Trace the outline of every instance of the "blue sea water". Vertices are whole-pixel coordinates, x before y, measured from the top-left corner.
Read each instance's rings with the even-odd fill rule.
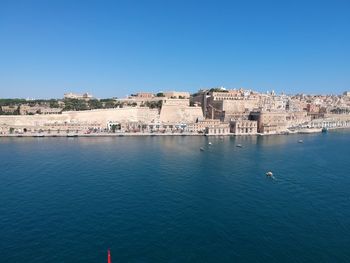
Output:
[[[350,262],[350,132],[345,130],[324,134],[250,137],[127,137],[105,138],[0,138],[0,262],[107,262],[107,249],[111,248],[112,262],[319,262]],[[275,179],[267,178],[264,174],[269,170],[273,171]],[[305,143],[298,143],[301,138]]]

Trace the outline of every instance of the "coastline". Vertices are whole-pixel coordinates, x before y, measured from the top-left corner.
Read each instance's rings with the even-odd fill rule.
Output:
[[[248,136],[269,136],[286,135],[303,134],[307,134],[322,133],[322,129],[307,129],[309,130],[290,131],[278,133],[271,133],[239,134],[232,133],[222,134],[213,134],[179,133],[149,133],[145,132],[141,133],[130,133],[126,132],[122,133],[101,133],[87,134],[83,133],[67,134],[47,133],[33,134],[0,134],[0,138],[42,138],[46,137],[53,138],[59,137],[60,138],[66,137],[66,138],[89,137],[94,137],[92,138],[101,137],[122,137],[157,136],[204,136],[215,137]],[[328,129],[328,131],[350,129],[350,127],[333,127]]]

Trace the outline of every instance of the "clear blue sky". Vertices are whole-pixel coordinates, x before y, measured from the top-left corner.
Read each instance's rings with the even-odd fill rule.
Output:
[[[183,90],[195,91],[202,87],[224,86],[230,88],[245,87],[260,91],[272,90],[289,93],[339,93],[350,89],[350,1],[331,0],[255,1],[206,1],[202,0],[122,1],[57,0],[35,1],[0,0],[0,97],[62,97],[64,92],[89,92],[98,97],[124,96],[138,91]]]

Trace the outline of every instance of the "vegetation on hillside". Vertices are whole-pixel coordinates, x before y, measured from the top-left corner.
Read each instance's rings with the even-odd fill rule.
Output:
[[[213,88],[208,91],[213,92],[222,92],[226,93],[229,91],[224,89],[218,88]]]
[[[156,108],[161,109],[162,105],[162,100],[158,100],[160,101],[147,101],[141,106],[152,108],[150,109],[154,109]]]

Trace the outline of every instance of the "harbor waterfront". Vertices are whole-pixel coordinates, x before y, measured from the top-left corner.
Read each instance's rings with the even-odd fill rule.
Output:
[[[166,1],[0,0],[0,217],[0,263],[259,263],[350,263],[350,0],[328,1]]]
[[[119,134],[156,135],[164,134],[173,135],[185,134],[190,135],[243,135],[305,133],[319,132],[323,129],[350,128],[350,93],[346,92],[341,95],[311,95],[299,94],[293,95],[277,94],[273,91],[265,93],[244,89],[227,89],[223,87],[218,88],[202,89],[193,94],[186,92],[165,92],[153,93],[141,92],[122,98],[113,98],[97,99],[87,93],[82,95],[71,93],[65,94],[63,99],[37,100],[15,99],[0,99],[0,136],[79,136]]]
[[[288,136],[151,136],[39,138],[27,137],[20,138],[0,137],[0,238],[0,262],[105,262],[109,247],[114,262],[314,262],[350,262],[350,196],[349,192],[350,182],[350,130],[342,129],[325,133],[303,134],[292,134]],[[273,177],[265,176],[271,170]]]

